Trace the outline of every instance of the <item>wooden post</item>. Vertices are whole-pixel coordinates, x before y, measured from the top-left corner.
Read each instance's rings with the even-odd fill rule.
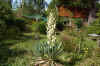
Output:
[[[97,41],[97,46],[100,47],[100,38],[98,38]]]

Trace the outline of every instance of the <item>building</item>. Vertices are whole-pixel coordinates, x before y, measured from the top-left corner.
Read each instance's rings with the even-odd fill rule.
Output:
[[[94,5],[91,5],[96,2],[91,2],[90,6],[89,7],[87,2],[87,6],[85,3],[85,5],[79,1],[83,1],[81,0],[61,0],[59,4],[57,5],[59,13],[59,16],[62,17],[66,18],[66,19],[70,18],[77,19],[78,18],[79,20],[79,18],[83,20],[83,22],[88,24],[88,21],[90,24],[90,21],[93,21],[96,15],[96,11],[94,7]],[[92,9],[93,7],[94,9],[95,10]],[[75,21],[75,20],[74,19],[74,21]]]

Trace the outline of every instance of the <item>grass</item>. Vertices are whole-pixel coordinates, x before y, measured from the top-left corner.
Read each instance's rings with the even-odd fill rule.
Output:
[[[27,33],[23,35],[26,35],[24,36],[19,39],[10,39],[2,40],[0,44],[0,66],[31,66],[29,64],[33,63],[32,62],[32,58],[34,55],[33,51],[34,53],[33,49],[35,49],[33,47],[36,41],[37,42],[40,40],[34,40],[33,35],[35,34],[31,33]],[[45,37],[43,35],[40,37]]]
[[[37,26],[36,28],[37,24],[33,25],[32,26],[32,30],[36,32],[30,33],[24,33],[24,35],[19,37],[19,36],[16,38],[10,39],[6,39],[0,40],[0,66],[31,66],[32,60],[32,59],[34,56],[34,48],[33,47],[36,42],[40,42],[38,41],[47,37],[44,35],[38,34],[40,33],[37,34],[35,29],[37,28]],[[40,39],[36,40],[35,41],[34,37],[36,34],[40,37]]]
[[[34,39],[34,35],[36,35],[36,33],[34,32],[32,33],[24,33],[24,36],[23,36],[18,39],[12,39],[2,40],[0,43],[0,66],[33,66],[32,63],[33,59],[32,61],[32,58],[35,58],[34,53],[34,48],[33,48],[35,43],[40,41],[41,39],[45,39],[46,37],[46,35],[37,34],[40,36],[38,37],[42,37],[38,40],[36,40]],[[85,47],[92,48],[97,48],[97,46],[96,41],[91,40],[86,37],[85,36],[85,40],[82,42],[87,46]],[[73,39],[74,37],[73,41],[74,43],[78,45],[78,44],[80,40],[75,33],[75,36],[72,36]],[[87,58],[81,61],[79,61],[77,62],[81,64],[76,64],[74,65],[79,66],[83,63],[87,63],[84,61],[88,61],[86,62],[90,61],[90,58]],[[70,36],[70,39],[71,37],[71,35],[69,35],[69,34],[65,32],[64,35],[64,36],[68,36],[66,35]],[[59,35],[57,35],[57,39],[60,40],[61,38],[61,36]],[[67,56],[64,58],[69,58],[70,54],[71,53],[67,53]],[[65,63],[67,63],[67,59],[63,59],[65,60]],[[90,50],[92,49],[89,50],[91,51],[94,49]],[[93,59],[97,60],[94,58],[93,58]],[[68,66],[70,66],[69,64]]]

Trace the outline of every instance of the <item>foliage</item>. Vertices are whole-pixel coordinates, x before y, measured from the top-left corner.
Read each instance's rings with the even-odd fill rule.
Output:
[[[28,27],[28,25],[32,26],[30,25],[31,21],[30,20],[23,18],[16,18],[16,22],[15,25],[19,28],[21,32],[32,32],[31,27]]]
[[[94,48],[96,44],[96,43],[91,40],[84,40],[82,44],[81,42],[80,52],[78,48],[77,48],[76,52],[72,53],[71,57],[72,57],[70,62],[68,62],[72,64],[76,64],[76,63],[81,61],[82,60],[92,57],[92,55]],[[90,43],[89,44],[89,42],[90,42]]]
[[[52,1],[49,5],[49,9],[51,9],[55,8],[58,1],[59,0],[52,0]]]
[[[6,34],[8,29],[13,25],[14,25],[15,21],[15,18],[13,14],[9,5],[7,5],[9,4],[3,1],[0,1],[0,26],[1,24],[0,29],[1,32],[0,32],[2,36],[6,36],[3,34]],[[5,6],[5,4],[6,4],[6,5]]]
[[[78,61],[82,60],[84,58],[84,54],[77,53],[73,53],[72,57],[72,61],[69,63],[74,64]]]
[[[53,47],[52,45],[51,45],[46,42],[48,41],[41,41],[40,43],[35,45],[35,48],[34,46],[36,53],[37,51],[37,57],[39,54],[39,56],[48,58],[55,59],[57,55],[59,55],[63,50],[63,48],[62,43],[56,42]]]
[[[26,24],[28,23],[28,20],[25,20],[24,18],[17,18],[15,16],[13,13],[9,5],[6,2],[0,1],[0,4],[1,6],[0,6],[0,24],[1,26],[0,26],[0,30],[1,32],[0,33],[1,33],[1,35],[5,36],[5,37],[9,37],[10,38],[12,36],[12,37],[16,37],[16,35],[18,35],[21,34],[22,32],[24,32],[24,31],[31,31],[31,28],[27,27],[27,25]],[[5,4],[7,4],[5,5]],[[6,34],[4,35],[4,34]],[[10,37],[9,37],[10,36]]]
[[[89,39],[88,40],[86,35],[85,37],[85,34],[81,32],[79,37],[78,37],[76,41],[80,41],[76,44],[78,44],[79,50],[78,51],[83,54],[83,55],[86,59],[86,57],[91,57],[92,55],[93,50],[97,47],[96,44],[96,42]]]
[[[25,13],[32,14],[43,14],[45,9],[45,0],[29,0],[29,2],[25,1],[24,4],[24,13],[27,14]]]
[[[15,62],[9,63],[9,64],[7,64],[7,66],[27,66],[27,65],[30,65],[27,57],[21,58],[21,57],[17,57],[15,58]],[[6,65],[6,64],[5,65]]]
[[[56,23],[56,29],[58,30],[62,30],[60,31],[64,30],[65,26],[69,23],[69,19],[66,17],[58,17],[58,19]]]
[[[100,27],[99,28],[100,25],[98,24],[94,24],[88,27],[88,33],[91,34],[91,33],[100,34],[100,29],[99,31]],[[96,21],[95,23],[97,23]]]
[[[56,29],[62,31],[64,28],[64,22],[57,22],[56,25]]]
[[[88,27],[88,33],[93,33],[100,34],[100,29],[99,31],[100,27],[100,10],[97,14],[98,18]]]
[[[16,38],[12,39],[3,40],[1,41],[0,39],[0,47],[1,45],[0,52],[0,66],[30,66],[31,62],[31,60],[33,53],[33,48],[35,41],[36,40],[32,40],[34,39],[30,37],[33,36],[31,34],[27,35],[25,33],[25,36],[18,38],[20,39],[14,39]]]
[[[38,23],[34,23],[33,25],[34,27],[32,28],[36,31],[41,33],[42,34],[46,34],[46,29],[47,31],[46,26],[46,22],[40,22]],[[64,22],[57,22],[56,25],[56,29],[61,31],[64,30],[65,26]]]
[[[81,28],[82,26],[82,19],[80,18],[75,18],[77,19],[73,19],[75,20],[75,25],[76,23],[77,28]]]
[[[0,20],[0,39],[3,38],[3,33],[5,33],[6,27],[7,27],[5,23],[5,22]]]
[[[59,62],[67,64],[67,63],[71,61],[72,57],[72,53],[69,53],[63,52],[61,55],[57,56],[57,60],[59,60]]]
[[[68,52],[66,55],[62,55],[63,58],[64,56],[64,60],[62,57],[61,61],[64,62],[71,63],[70,64],[69,66],[72,65],[76,64],[77,62],[81,62],[80,61],[90,57],[92,57],[93,50],[97,47],[97,46],[96,42],[89,39],[88,40],[86,35],[85,37],[85,34],[81,32],[79,35],[78,33],[79,37],[77,36],[71,36],[67,34],[69,33],[66,32],[62,34],[61,37],[61,38],[63,42],[65,50],[64,48],[64,50]],[[69,61],[67,62],[67,59],[69,59]],[[73,53],[70,55],[68,54]],[[80,50],[79,48],[80,46]]]
[[[97,2],[96,4],[96,8],[98,8],[99,10],[100,4],[100,3]]]
[[[27,31],[27,32],[31,30],[32,29],[26,26],[28,25],[26,25],[28,22],[28,20],[26,20],[23,18],[16,18],[11,9],[9,5],[7,5],[9,4],[3,1],[0,1],[0,6],[1,4],[0,9],[0,26],[1,24],[0,29],[0,35],[1,37],[0,38],[3,39],[4,37],[8,38],[14,38],[18,35],[20,35],[24,32]],[[5,6],[5,4],[6,4],[6,5]],[[9,36],[10,36],[11,37],[9,37]]]
[[[13,24],[14,20],[14,16],[9,5],[6,3],[2,1],[0,1],[0,6],[1,4],[0,9],[0,19],[5,21],[7,25],[11,24],[11,21]],[[6,5],[5,6],[5,4],[6,4]]]
[[[50,63],[49,64],[49,65],[53,65],[52,64],[56,66],[57,63],[55,63],[56,57],[60,55],[63,51],[63,48],[62,43],[56,42],[53,46],[52,44],[48,44],[47,41],[41,41],[40,43],[35,45],[34,47],[35,49],[34,48],[36,55],[36,56],[41,57],[41,60],[35,62],[40,62],[37,64],[41,64],[41,62],[44,62],[46,64]],[[37,58],[36,60],[38,60]],[[48,62],[48,63],[47,63],[47,62]]]
[[[82,8],[91,8],[95,5],[92,4],[97,2],[94,0],[78,0],[73,2],[72,0],[70,1],[61,1],[59,0],[61,5],[63,2],[65,6],[67,4],[69,6],[78,7],[78,6]]]
[[[0,26],[0,30],[1,32],[0,33],[2,36],[9,37],[10,38],[12,36],[12,37],[15,37],[21,33],[26,30],[26,22],[25,21],[28,21],[22,18],[16,18],[12,11],[9,5],[8,5],[9,4],[3,1],[0,1],[0,4],[1,6],[0,6],[0,24],[1,26]],[[28,29],[30,29],[27,27]],[[6,5],[5,5],[6,4]],[[9,37],[10,36],[10,37]]]
[[[40,22],[38,25],[37,30],[42,34],[46,34],[46,23],[44,22]]]
[[[100,48],[96,48],[94,51],[96,57],[100,57],[100,51],[99,53],[100,49]]]
[[[64,50],[68,52],[75,52],[76,45],[71,41],[75,39],[71,36],[67,35],[64,33],[62,34],[61,35],[61,39],[63,42],[64,46]]]

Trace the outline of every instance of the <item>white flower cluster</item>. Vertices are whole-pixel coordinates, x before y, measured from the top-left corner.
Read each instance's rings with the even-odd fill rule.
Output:
[[[56,29],[56,18],[55,14],[56,16],[55,12],[51,11],[48,18],[47,27],[47,32],[48,44],[54,44],[56,40],[55,27]]]

